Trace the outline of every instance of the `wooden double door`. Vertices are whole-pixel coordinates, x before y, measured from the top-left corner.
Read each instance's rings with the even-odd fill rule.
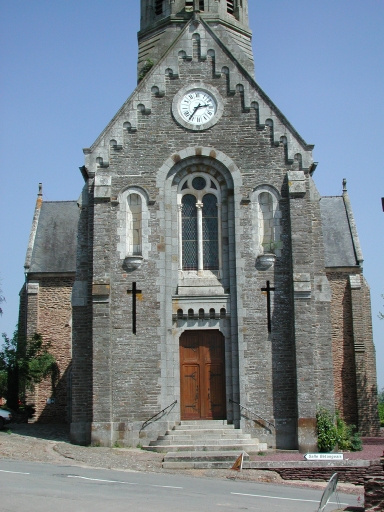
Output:
[[[226,419],[225,366],[225,350],[224,337],[219,331],[209,330],[185,331],[180,338],[180,376],[181,420],[213,419]]]

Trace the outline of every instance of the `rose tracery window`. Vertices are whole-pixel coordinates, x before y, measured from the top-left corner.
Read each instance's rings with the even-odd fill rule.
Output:
[[[208,175],[195,173],[182,180],[179,187],[179,266],[180,270],[202,270],[221,271],[221,217],[220,188],[217,182]]]

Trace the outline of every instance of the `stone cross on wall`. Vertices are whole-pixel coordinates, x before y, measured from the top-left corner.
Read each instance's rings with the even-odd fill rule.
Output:
[[[270,281],[267,281],[266,286],[265,288],[261,288],[262,292],[267,295],[267,319],[268,331],[270,334],[271,330],[271,292],[276,290],[275,289],[275,288],[270,287]]]
[[[136,335],[136,309],[137,295],[142,293],[141,290],[137,290],[136,282],[132,282],[132,289],[127,291],[128,294],[132,294],[132,333]]]

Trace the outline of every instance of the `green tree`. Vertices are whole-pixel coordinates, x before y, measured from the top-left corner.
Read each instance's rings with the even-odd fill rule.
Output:
[[[379,312],[378,316],[382,321],[384,318],[384,314],[381,312]],[[384,295],[382,293],[381,297],[384,299]]]
[[[5,299],[2,293],[2,290],[0,286],[0,304],[3,302],[5,302]],[[0,316],[3,314],[3,311],[0,305]]]
[[[380,392],[379,390],[378,397],[378,404],[379,414],[381,426],[383,426],[384,428],[384,388],[382,388]]]
[[[27,390],[33,390],[36,385],[49,376],[51,377],[53,394],[57,383],[58,375],[58,369],[56,361],[53,355],[49,353],[50,342],[45,342],[40,334],[34,334],[31,339],[27,341],[21,335],[20,337],[17,328],[11,339],[3,332],[3,346],[0,352],[0,396],[5,396],[8,406],[13,409],[17,409],[20,393],[24,393]]]

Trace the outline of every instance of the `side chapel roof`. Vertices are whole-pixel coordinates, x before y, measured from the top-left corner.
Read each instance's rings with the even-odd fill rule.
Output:
[[[325,267],[349,267],[356,266],[362,263],[362,254],[358,259],[358,252],[361,252],[357,232],[354,234],[351,224],[351,220],[348,211],[344,196],[336,196],[332,197],[322,197],[320,203],[321,216],[324,240],[325,258]]]
[[[47,272],[51,273],[76,272],[76,259],[77,231],[79,216],[79,209],[76,201],[60,201],[54,202],[48,201],[41,203],[33,243],[32,252],[30,257],[29,268],[26,261],[26,270],[30,272]]]

